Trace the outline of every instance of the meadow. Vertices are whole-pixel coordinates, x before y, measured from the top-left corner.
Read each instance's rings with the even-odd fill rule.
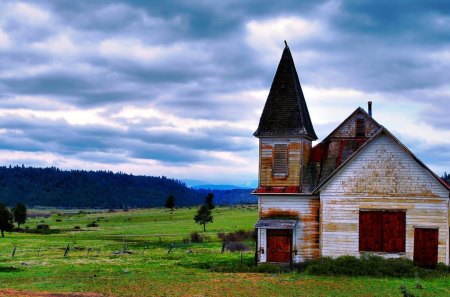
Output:
[[[399,287],[404,286],[415,296],[450,296],[450,277],[418,278],[396,278],[317,276],[297,272],[283,271],[259,272],[253,268],[254,251],[249,241],[250,250],[242,253],[226,251],[222,253],[222,243],[217,236],[217,232],[232,232],[240,229],[251,230],[257,218],[257,206],[237,206],[233,207],[219,207],[213,210],[214,222],[206,226],[206,232],[192,220],[197,208],[180,208],[171,213],[166,209],[159,208],[113,211],[71,210],[31,210],[33,217],[23,226],[28,232],[5,233],[5,238],[0,238],[0,296],[4,296],[11,292],[21,297],[34,292],[60,293],[69,292],[92,293],[88,296],[161,296],[403,296]],[[192,231],[199,231],[207,239],[202,243],[190,243],[186,239]],[[50,229],[34,233],[36,225],[48,224]],[[86,227],[89,223],[98,227]]]

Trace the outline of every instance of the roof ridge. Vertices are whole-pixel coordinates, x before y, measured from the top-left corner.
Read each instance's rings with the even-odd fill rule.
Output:
[[[406,153],[410,155],[418,164],[426,170],[439,182],[448,190],[450,191],[450,186],[443,182],[439,176],[437,175],[420,160],[397,138],[385,127],[379,124],[380,128],[365,142],[353,153],[352,153],[350,157],[338,166],[332,173],[327,176],[327,178],[317,185],[317,186],[312,192],[312,194],[317,194],[323,186],[331,180],[341,169],[345,167],[345,165],[349,163],[364,149],[377,137],[384,132],[387,136],[391,138],[404,149]]]

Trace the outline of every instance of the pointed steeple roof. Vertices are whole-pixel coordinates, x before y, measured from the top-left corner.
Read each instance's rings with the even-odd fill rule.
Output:
[[[310,117],[294,63],[290,50],[286,42],[286,44],[274,78],[272,84],[263,112],[261,116],[258,128],[253,135],[257,137],[272,136],[303,136],[311,138],[313,140],[317,139]]]

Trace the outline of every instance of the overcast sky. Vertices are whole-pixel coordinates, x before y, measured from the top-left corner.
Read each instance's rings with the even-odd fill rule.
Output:
[[[258,153],[257,140],[253,137],[286,39],[292,52],[316,132],[321,140],[359,106],[365,108],[368,100],[373,100],[374,118],[392,132],[438,175],[450,170],[450,1],[349,1],[244,1],[240,0],[118,1],[0,1],[0,165],[55,166],[65,169],[108,170],[147,175],[164,175],[180,179],[196,179],[214,183],[240,184],[257,178]]]

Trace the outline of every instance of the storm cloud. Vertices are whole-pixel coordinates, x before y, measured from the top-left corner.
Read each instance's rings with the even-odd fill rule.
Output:
[[[0,2],[0,147],[4,165],[59,166],[64,168],[107,169],[138,174],[168,175],[177,178],[203,179],[211,182],[242,183],[257,177],[257,143],[252,134],[256,127],[279,59],[286,39],[293,53],[313,122],[321,139],[358,106],[365,107],[366,101],[373,100],[375,118],[393,132],[421,159],[439,174],[449,169],[450,124],[448,113],[450,106],[450,5],[447,1],[276,1],[137,1],[7,1]]]

